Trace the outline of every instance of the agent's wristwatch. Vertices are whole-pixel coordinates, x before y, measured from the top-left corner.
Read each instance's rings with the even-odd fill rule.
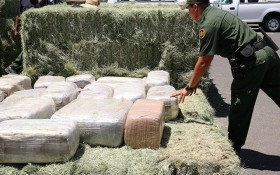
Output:
[[[185,90],[190,91],[194,90],[194,88],[189,86],[188,84],[185,88]]]

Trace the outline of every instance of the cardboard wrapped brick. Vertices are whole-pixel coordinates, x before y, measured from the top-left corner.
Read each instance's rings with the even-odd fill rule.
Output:
[[[125,144],[134,148],[159,148],[162,136],[164,125],[163,115],[164,109],[164,105],[162,101],[156,100],[142,99],[138,99],[133,105],[128,113],[126,122],[125,127],[125,131],[124,138]]]
[[[176,91],[174,87],[172,86],[167,85],[165,86],[159,86],[151,87],[148,92],[147,95],[147,99],[149,99],[160,100],[164,102],[164,120],[167,121],[174,119],[178,116],[179,109],[178,98],[176,97],[170,97],[170,95]]]
[[[42,119],[26,120],[21,119],[17,120],[10,120],[4,121],[0,123],[0,163],[42,163],[63,162],[68,160],[73,157],[78,147],[79,143],[79,130],[77,124],[73,121]]]
[[[123,135],[125,122],[127,114],[129,110],[132,105],[132,102],[127,100],[119,100],[110,98],[108,99],[96,99],[91,98],[87,99],[77,99],[62,108],[53,114],[52,119],[56,119],[73,120],[77,121],[79,126],[80,132],[81,141],[86,143],[90,145],[99,145],[113,147],[117,147],[123,145]]]
[[[78,87],[82,89],[87,85],[93,83],[95,81],[95,77],[93,75],[89,74],[80,74],[82,75],[77,75],[71,76],[66,78],[66,82],[71,82],[75,83]]]

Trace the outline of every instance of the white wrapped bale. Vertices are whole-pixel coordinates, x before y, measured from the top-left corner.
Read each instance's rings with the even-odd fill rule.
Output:
[[[40,76],[36,82],[35,81],[34,88],[46,88],[51,84],[57,82],[65,82],[65,77],[61,76],[53,76],[48,75],[44,76]]]
[[[143,83],[135,82],[128,82],[130,83],[122,84],[118,84],[114,89],[114,93],[113,98],[118,99],[125,99],[130,100],[134,102],[138,99],[145,99],[146,97],[146,93],[145,88]]]
[[[0,91],[0,102],[1,102],[5,99],[7,95],[1,90]]]
[[[81,98],[85,99],[88,98],[101,99],[112,98],[113,96],[113,88],[107,85],[101,84],[97,84],[93,83],[95,84],[89,84],[83,88],[77,98],[79,99]]]
[[[147,76],[146,82],[148,86],[148,88],[155,86],[156,86],[170,85],[170,76],[168,72],[166,71],[161,70],[157,71],[150,71]]]
[[[53,100],[51,98],[47,97],[40,97],[36,98],[26,98],[8,102],[4,102],[0,103],[0,122],[5,120],[24,119],[48,119],[53,115],[56,110],[55,109],[55,104]]]
[[[143,83],[144,86],[146,91],[148,90],[148,87],[146,83],[145,79],[130,77],[120,77],[109,76],[105,77],[101,77],[97,79],[97,83],[101,83],[109,85],[113,87],[114,88],[119,84],[123,84],[124,87],[127,83],[135,82],[133,83]]]
[[[55,119],[76,120],[79,126],[81,141],[82,141],[90,145],[99,145],[113,147],[117,147],[123,144],[123,135],[125,122],[127,113],[132,105],[132,102],[127,100],[105,99],[98,99],[100,100],[92,99],[86,99],[88,100],[81,99],[77,99],[72,102],[59,110],[50,118]]]
[[[172,93],[176,91],[174,87],[172,86],[156,86],[150,88],[147,94],[147,99],[149,99],[160,100],[164,102],[165,109],[164,112],[164,120],[167,121],[174,119],[178,116],[179,109],[178,98],[176,97],[170,97]]]
[[[140,99],[135,102],[128,113],[126,122],[125,127],[125,131],[124,138],[125,144],[133,148],[159,148],[162,136],[164,126],[163,113],[164,109],[164,105],[162,101],[156,100]]]
[[[21,75],[14,75],[10,74],[12,75],[7,75],[0,77],[0,90],[2,91],[8,96],[17,91],[23,90],[26,89],[31,89],[31,79],[29,77]]]
[[[42,94],[46,89],[47,88],[39,88],[37,89],[31,89],[18,91],[9,96],[5,99],[4,98],[3,103],[15,103],[23,99],[30,98],[36,98],[41,96]]]
[[[71,76],[66,78],[66,82],[71,82],[75,83],[78,87],[82,89],[83,88],[87,85],[93,83],[95,81],[95,77],[93,75],[89,74],[80,74],[82,75],[77,75]]]
[[[71,82],[56,82],[51,84],[50,84],[43,93],[42,96],[49,97],[51,97],[54,101],[56,105],[56,108],[57,110],[66,105],[75,99],[76,99],[79,93],[79,90],[76,84]]]
[[[11,120],[5,121],[0,123],[0,163],[45,163],[60,162],[64,162],[68,160],[73,157],[78,147],[79,143],[79,130],[77,124],[73,121],[42,119],[26,120],[22,120]]]

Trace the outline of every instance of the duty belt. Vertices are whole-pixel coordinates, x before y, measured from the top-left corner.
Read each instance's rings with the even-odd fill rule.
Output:
[[[265,40],[262,39],[253,43],[250,43],[248,44],[244,47],[238,52],[236,52],[238,53],[233,55],[235,56],[242,56],[246,58],[250,57],[251,56],[257,51],[265,47],[267,44]]]

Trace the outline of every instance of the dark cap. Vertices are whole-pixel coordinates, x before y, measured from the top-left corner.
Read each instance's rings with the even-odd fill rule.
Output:
[[[190,4],[209,4],[209,0],[187,0],[183,6],[181,8],[182,10],[187,8]]]

